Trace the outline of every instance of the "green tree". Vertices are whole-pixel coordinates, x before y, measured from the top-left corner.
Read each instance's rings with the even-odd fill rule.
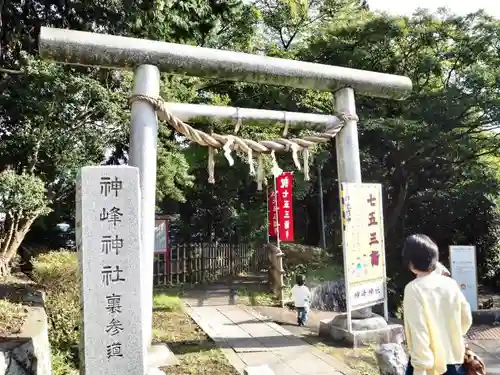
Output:
[[[499,124],[500,108],[498,57],[493,47],[499,44],[500,26],[498,21],[480,12],[461,17],[443,13],[436,15],[420,12],[409,18],[371,17],[362,25],[338,27],[326,24],[322,32],[317,34],[308,48],[299,55],[311,61],[410,76],[415,85],[410,99],[400,102],[357,97],[357,106],[361,121],[359,125],[364,181],[382,182],[385,188],[386,232],[389,259],[396,259],[404,236],[413,231],[425,231],[437,240],[446,256],[447,246],[454,243],[478,243],[482,266],[491,264],[494,244],[486,238],[498,230],[485,222],[496,222],[496,199],[499,181],[497,170],[493,170],[484,159],[484,155],[498,155],[498,133],[492,132]],[[482,267],[482,276],[489,277],[498,264],[493,268]],[[390,262],[395,270],[399,264]]]
[[[404,235],[416,231],[425,231],[434,237],[441,246],[445,260],[447,245],[455,243],[478,243],[481,276],[487,278],[493,275],[498,266],[495,241],[498,228],[496,202],[498,188],[498,165],[492,166],[484,159],[485,155],[498,155],[498,133],[493,132],[499,123],[498,60],[494,46],[498,46],[499,22],[480,12],[461,18],[444,12],[435,15],[423,12],[404,18],[379,16],[365,12],[363,16],[345,16],[345,22],[325,19],[307,43],[298,43],[284,51],[271,47],[266,50],[268,54],[322,63],[410,76],[416,88],[408,100],[397,102],[373,98],[357,97],[363,178],[367,182],[380,182],[384,185],[386,213],[385,217],[389,259],[397,259]],[[220,84],[209,89],[227,94],[232,105],[238,106],[333,113],[332,95],[327,93],[242,84]],[[331,144],[326,147],[331,155],[323,170],[327,224],[332,250],[338,253],[340,242],[335,146]],[[313,172],[309,193],[296,202],[296,228],[299,242],[316,245],[319,241],[318,207],[316,194],[316,176]],[[391,262],[391,273],[399,267],[398,262]],[[474,210],[465,202],[479,202]],[[442,219],[444,209],[448,220]]]
[[[127,162],[129,111],[127,99],[131,91],[132,77],[130,73],[94,68],[62,66],[40,61],[37,56],[37,37],[41,26],[49,26],[202,45],[241,49],[250,48],[252,41],[252,28],[257,16],[253,11],[254,7],[235,0],[220,3],[195,0],[176,2],[154,2],[132,1],[123,2],[82,0],[64,3],[48,0],[27,2],[13,1],[0,3],[1,20],[3,28],[0,43],[0,81],[2,105],[0,111],[2,140],[0,166],[12,165],[16,171],[29,170],[45,183],[47,194],[54,211],[47,220],[38,221],[41,230],[61,220],[72,220],[74,216],[74,184],[76,171],[83,166],[106,162],[105,156],[111,151],[110,164]],[[158,195],[160,200],[166,197],[183,200],[183,189],[191,184],[188,167],[180,150],[180,145],[166,127],[161,125],[159,150]],[[193,101],[196,97],[196,89],[201,80],[164,75],[161,93],[170,100]]]
[[[18,248],[36,218],[49,212],[48,203],[45,188],[43,181],[32,174],[24,172],[19,174],[9,168],[0,173],[0,205],[2,215],[5,215],[0,230],[0,278],[9,274],[9,266],[17,253]]]
[[[289,50],[298,43],[306,41],[310,37],[321,24],[329,22],[343,23],[348,19],[352,21],[359,16],[364,14],[363,10],[366,10],[366,5],[363,1],[353,0],[256,0],[255,3],[262,17],[262,22],[264,31],[262,36],[263,40],[273,46],[277,45],[280,49]]]

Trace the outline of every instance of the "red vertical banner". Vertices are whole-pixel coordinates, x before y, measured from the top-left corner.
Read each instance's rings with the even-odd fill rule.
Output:
[[[276,190],[278,206],[278,218],[279,228],[278,232],[280,241],[285,242],[293,242],[294,240],[293,204],[293,176],[292,172],[285,172],[276,178]]]
[[[269,189],[268,192],[268,232],[270,237],[277,237],[276,224],[277,215],[276,210],[276,202],[275,198],[276,196],[275,192],[271,189]]]

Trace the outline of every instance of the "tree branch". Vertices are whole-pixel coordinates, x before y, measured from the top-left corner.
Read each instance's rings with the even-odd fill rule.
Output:
[[[33,174],[35,170],[39,160],[39,154],[43,138],[44,137],[40,137],[38,141],[35,144],[35,145],[32,156],[29,158],[31,160],[29,161],[30,165],[28,170],[30,174]]]
[[[22,74],[25,73],[21,70],[15,70],[11,69],[3,68],[0,67],[0,72],[8,74],[14,74],[19,75],[17,74]]]
[[[21,219],[18,220],[16,226],[14,233],[14,240],[10,243],[9,247],[6,252],[5,255],[7,262],[10,262],[15,256],[26,234],[31,227],[34,221],[39,215],[39,213],[35,213],[32,217],[25,219],[20,228],[19,225],[21,223]]]

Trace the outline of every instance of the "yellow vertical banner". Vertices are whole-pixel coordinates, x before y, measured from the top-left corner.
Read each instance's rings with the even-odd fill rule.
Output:
[[[381,184],[351,183],[342,183],[340,188],[343,240],[345,275],[351,310],[384,302],[385,297],[386,283],[386,265]]]

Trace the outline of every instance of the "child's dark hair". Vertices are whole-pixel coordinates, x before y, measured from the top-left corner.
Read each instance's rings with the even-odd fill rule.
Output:
[[[435,271],[439,253],[437,244],[427,236],[423,234],[413,234],[415,235],[408,236],[405,241],[403,251],[403,261],[406,267],[412,266],[415,270],[424,272]]]
[[[296,275],[296,284],[300,286],[303,286],[305,283],[305,277],[306,276],[298,274],[300,275]]]

